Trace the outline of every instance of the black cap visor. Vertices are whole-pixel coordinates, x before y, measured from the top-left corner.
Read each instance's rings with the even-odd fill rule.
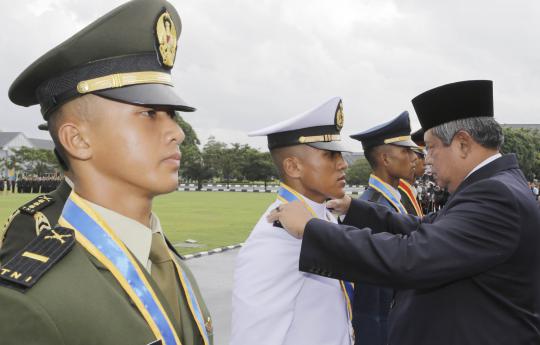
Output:
[[[409,139],[410,140],[399,141],[393,142],[388,144],[394,145],[413,148],[418,148],[418,145],[411,140]]]
[[[134,85],[92,92],[95,94],[110,99],[132,104],[148,106],[168,109],[185,112],[192,112],[196,110],[196,108],[190,106],[181,98],[177,95],[172,86],[161,84],[137,84],[139,85]]]
[[[310,143],[306,144],[308,145],[315,148],[323,150],[339,152],[355,152],[355,151],[351,149],[351,148],[339,141],[330,141],[328,142],[318,142]]]

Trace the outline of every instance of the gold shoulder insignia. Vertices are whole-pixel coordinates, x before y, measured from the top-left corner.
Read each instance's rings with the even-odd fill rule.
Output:
[[[74,230],[61,227],[56,227],[53,229],[45,229],[15,256],[4,265],[0,267],[0,284],[5,285],[9,285],[19,290],[25,291],[33,286],[43,275],[47,271],[70,251],[75,243],[75,239]]]
[[[43,230],[47,229],[51,229],[52,227],[47,217],[41,212],[36,212],[34,215],[36,236],[37,235],[39,235]]]
[[[49,195],[40,195],[34,199],[19,208],[19,210],[23,213],[33,216],[36,212],[40,211],[55,202],[54,198]]]

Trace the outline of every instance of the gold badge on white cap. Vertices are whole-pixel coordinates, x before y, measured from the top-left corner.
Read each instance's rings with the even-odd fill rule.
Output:
[[[342,101],[339,101],[338,107],[336,111],[335,118],[335,122],[337,130],[339,131],[343,128],[344,122],[344,115]]]

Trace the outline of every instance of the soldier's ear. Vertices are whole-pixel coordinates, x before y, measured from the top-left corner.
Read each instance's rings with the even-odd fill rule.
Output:
[[[287,177],[292,178],[300,178],[302,175],[302,164],[299,158],[294,156],[289,156],[284,159],[282,163],[283,171],[283,172]]]
[[[92,156],[92,149],[90,144],[89,144],[87,132],[87,127],[85,123],[81,121],[66,121],[58,127],[58,139],[63,147],[70,160],[80,160],[84,161],[90,159]]]
[[[385,149],[386,148],[381,148],[377,153],[378,158],[377,156],[378,165],[383,164],[381,165],[386,167],[389,166],[391,161],[390,158],[391,154],[390,156],[389,150]]]

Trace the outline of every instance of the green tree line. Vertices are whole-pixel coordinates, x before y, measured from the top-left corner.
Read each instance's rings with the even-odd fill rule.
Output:
[[[200,190],[204,182],[213,181],[217,181],[224,182],[228,184],[234,181],[248,181],[252,182],[257,181],[266,183],[277,178],[277,171],[274,166],[269,152],[262,152],[249,146],[236,143],[229,144],[218,141],[213,137],[209,138],[207,143],[200,149],[200,141],[192,127],[180,117],[178,117],[178,122],[185,134],[185,138],[180,147],[182,154],[181,167],[179,173],[184,180],[188,182],[196,182]]]
[[[207,143],[201,148],[201,144],[192,126],[179,116],[176,120],[185,133],[185,139],[181,145],[182,159],[179,174],[184,181],[195,183],[201,188],[203,183],[211,181],[217,181],[226,183],[247,181],[254,182],[267,182],[277,179],[278,175],[269,153],[260,151],[247,145],[236,143],[227,144],[210,137]],[[540,178],[540,132],[536,130],[515,128],[503,128],[505,139],[501,151],[505,153],[513,153],[517,155],[520,166],[529,181]],[[57,162],[52,151],[48,150],[22,147],[13,150],[13,154],[6,161],[2,162],[5,168],[24,172],[29,174],[42,175],[60,170]],[[371,169],[366,159],[362,157],[355,160],[349,167],[347,174],[347,183],[353,185],[367,185]]]

